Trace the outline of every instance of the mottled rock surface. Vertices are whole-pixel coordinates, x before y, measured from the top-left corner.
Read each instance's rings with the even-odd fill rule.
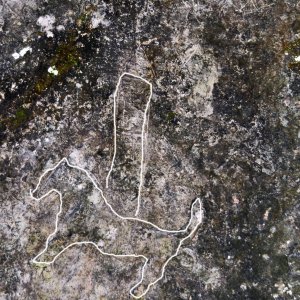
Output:
[[[105,190],[105,180],[113,156],[113,95],[119,76],[125,71],[142,76],[153,84],[153,97],[150,108],[145,147],[145,167],[140,216],[164,228],[179,229],[187,224],[192,200],[201,196],[205,211],[204,222],[192,239],[185,242],[178,257],[173,259],[168,266],[164,277],[143,299],[300,299],[300,152],[299,148],[300,80],[300,3],[295,0],[163,0],[159,1],[109,0],[80,1],[70,0],[1,0],[0,8],[0,299],[129,299],[129,289],[138,281],[142,261],[131,259],[115,259],[102,256],[91,246],[72,247],[51,266],[35,266],[30,260],[43,249],[47,236],[54,230],[54,221],[58,208],[58,199],[53,195],[39,203],[31,199],[29,193],[45,169],[51,167],[63,157],[89,170],[101,185],[114,208],[121,214],[132,216],[136,206],[139,172],[142,115],[150,88],[140,80],[125,77],[120,87],[117,121],[118,133],[118,149],[109,189]],[[82,209],[101,204],[101,198],[84,178],[62,166],[53,176],[67,176],[65,203],[74,203],[74,213],[80,221]],[[70,228],[69,235],[109,240],[117,252],[118,243],[130,245],[130,240],[115,240],[114,229],[107,224],[107,236],[101,237],[89,230],[90,224],[82,221]],[[147,242],[147,236],[141,236],[141,240]]]

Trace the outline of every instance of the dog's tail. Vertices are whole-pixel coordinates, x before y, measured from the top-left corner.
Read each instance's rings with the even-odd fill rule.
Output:
[[[203,208],[203,204],[201,199],[200,198],[196,198],[194,202],[192,203],[191,210],[190,221],[189,221],[187,233],[188,233],[188,237],[193,236],[201,223],[202,225],[204,213]]]

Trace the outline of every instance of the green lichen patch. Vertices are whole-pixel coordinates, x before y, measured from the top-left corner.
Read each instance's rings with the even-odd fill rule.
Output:
[[[176,113],[172,111],[171,111],[167,113],[167,117],[166,118],[168,123],[174,122],[174,121],[176,117]]]
[[[92,13],[97,10],[97,7],[91,4],[90,4],[85,7],[85,11],[77,18],[76,23],[77,27],[81,30],[85,31],[85,32],[90,30],[91,28],[91,23]]]
[[[29,116],[29,111],[27,109],[20,107],[22,108],[18,108],[16,112],[14,117],[12,119],[12,126],[16,128],[20,126],[28,120]]]
[[[287,43],[284,48],[286,52],[287,51],[290,54],[295,56],[300,55],[300,38],[298,39],[297,39]]]
[[[48,89],[52,85],[56,82],[61,81],[70,70],[79,65],[80,59],[80,54],[77,46],[76,45],[76,37],[75,32],[71,32],[71,33],[66,42],[62,43],[57,46],[56,50],[51,58],[48,63],[49,66],[55,66],[59,74],[56,76],[48,72],[48,70],[46,67],[44,72],[35,84],[34,91],[36,94],[40,94]]]
[[[293,60],[288,63],[288,67],[295,72],[300,73],[300,61],[296,60],[295,59],[295,58],[300,56],[300,39],[296,39],[286,44],[284,47],[285,52],[292,56],[292,58]]]
[[[92,4],[86,7],[84,12],[79,15],[75,22],[76,26],[67,30],[60,35],[57,35],[57,40],[48,41],[45,37],[41,36],[39,42],[39,46],[45,54],[45,59],[39,64],[34,73],[35,75],[27,81],[26,90],[19,90],[12,95],[12,99],[9,103],[9,111],[2,108],[0,115],[0,119],[1,123],[0,130],[2,134],[7,130],[11,130],[15,132],[18,128],[22,127],[36,115],[41,112],[33,109],[36,101],[46,92],[51,88],[64,81],[67,75],[80,65],[82,53],[82,47],[77,44],[81,36],[90,36],[93,30],[91,23],[92,13],[96,10]],[[54,68],[56,72],[49,72],[49,68]],[[28,107],[28,110],[22,109],[23,106]],[[38,31],[36,35],[41,35]]]
[[[169,111],[167,114],[167,115],[166,119],[168,124],[178,125],[179,120],[178,117],[177,113],[176,113],[173,111]]]
[[[41,67],[41,71],[31,84],[31,86],[19,97],[16,100],[15,107],[16,105],[15,111],[12,115],[7,117],[2,114],[1,125],[2,123],[0,130],[4,128],[15,130],[27,123],[33,115],[30,109],[23,108],[24,105],[31,107],[38,97],[39,97],[52,86],[64,80],[65,76],[74,68],[79,65],[80,59],[80,54],[77,46],[76,45],[76,37],[73,31],[69,36],[66,42],[58,44],[58,45],[50,59],[43,64],[45,65]],[[48,72],[49,66],[55,66],[58,72],[57,76]]]

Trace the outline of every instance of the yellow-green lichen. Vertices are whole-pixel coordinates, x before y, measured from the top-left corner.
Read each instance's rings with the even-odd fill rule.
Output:
[[[62,79],[72,68],[78,66],[80,57],[78,49],[76,45],[76,37],[72,33],[67,42],[58,45],[57,49],[52,57],[49,62],[49,66],[55,66],[58,72],[57,77],[49,73],[47,68],[45,71],[36,83],[34,89],[35,93],[39,94],[48,89],[54,82]]]
[[[166,118],[168,123],[169,123],[173,122],[176,117],[176,113],[172,111],[171,111],[167,113],[167,117]]]
[[[300,61],[296,60],[295,58],[300,56],[300,39],[297,39],[287,43],[284,47],[284,50],[287,54],[292,56],[292,62],[291,60],[288,64],[288,67],[292,70],[296,72],[300,72]]]
[[[93,6],[88,6],[85,13],[81,14],[78,19],[77,29],[72,29],[67,32],[67,37],[65,41],[57,45],[53,52],[53,55],[43,64],[42,71],[38,73],[36,78],[32,80],[32,84],[30,88],[26,90],[24,94],[19,98],[17,103],[19,107],[25,104],[33,104],[35,97],[39,97],[42,93],[48,90],[54,84],[62,81],[69,72],[74,68],[79,65],[80,59],[80,49],[77,45],[78,33],[83,31],[87,33],[91,31],[90,21],[92,13],[95,9]],[[17,129],[28,121],[33,115],[31,112],[29,115],[29,111],[22,108],[15,108],[14,116],[6,117],[2,116],[2,127],[0,128]],[[53,67],[54,65],[59,74],[53,74],[49,73],[49,67]]]
[[[29,114],[28,110],[25,110],[27,109],[20,107],[22,108],[18,108],[16,112],[14,118],[13,116],[12,123],[13,127],[18,127],[23,124],[23,123],[27,121]]]

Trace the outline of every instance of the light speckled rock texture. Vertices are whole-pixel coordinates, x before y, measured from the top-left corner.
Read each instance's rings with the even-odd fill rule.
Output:
[[[300,293],[300,179],[299,123],[300,101],[300,3],[295,0],[189,0],[133,1],[1,0],[0,5],[0,285],[0,299],[129,299],[129,289],[138,281],[142,261],[131,259],[115,259],[102,256],[89,246],[74,247],[61,256],[53,265],[42,267],[33,265],[30,260],[43,249],[47,237],[53,230],[58,204],[57,198],[51,197],[39,204],[29,198],[29,190],[35,186],[41,173],[65,156],[73,163],[88,169],[104,188],[113,153],[113,93],[119,76],[125,71],[137,74],[152,82],[154,94],[151,102],[145,149],[145,173],[140,216],[164,228],[182,228],[187,224],[191,203],[197,196],[202,198],[205,211],[205,221],[193,238],[184,244],[178,257],[171,261],[162,280],[150,290],[144,299],[230,300],[234,299],[300,299]],[[120,88],[118,114],[118,151],[109,189],[105,191],[115,209],[120,213],[133,216],[136,204],[142,115],[150,88],[139,80],[125,77]],[[62,166],[49,180],[50,184],[63,173],[66,177],[66,203],[74,203],[74,213],[80,220],[85,207],[101,206],[101,199],[84,178]],[[85,235],[92,239],[108,239],[118,252],[118,244],[130,244],[130,239],[115,240],[114,227],[104,220],[108,235],[101,237],[90,231],[88,222],[69,228],[69,237]],[[149,237],[140,236],[146,243]]]

